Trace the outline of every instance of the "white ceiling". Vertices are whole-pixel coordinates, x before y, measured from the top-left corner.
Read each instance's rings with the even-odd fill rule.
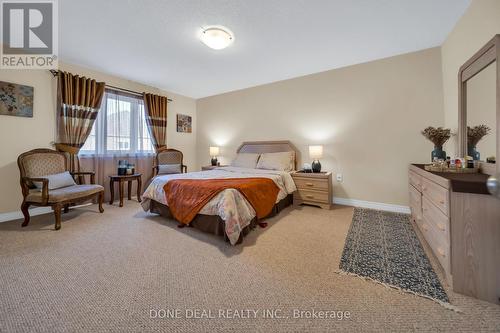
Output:
[[[440,45],[467,8],[471,0],[89,0],[60,0],[59,5],[60,60],[89,67],[108,73],[191,97],[198,98],[387,57]],[[210,49],[197,39],[199,28],[208,25],[224,25],[235,33],[235,41],[229,48],[217,51]]]

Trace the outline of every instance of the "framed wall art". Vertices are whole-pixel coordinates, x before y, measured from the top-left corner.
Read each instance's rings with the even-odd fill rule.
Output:
[[[33,107],[34,87],[0,81],[0,115],[6,115],[22,117],[33,117]]]

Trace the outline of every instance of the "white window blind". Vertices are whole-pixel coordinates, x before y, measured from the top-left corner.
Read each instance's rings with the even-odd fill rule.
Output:
[[[128,154],[155,153],[152,143],[149,131],[146,124],[143,98],[107,89],[103,98],[102,105],[95,122],[90,135],[81,149],[79,154],[86,155],[105,155]]]

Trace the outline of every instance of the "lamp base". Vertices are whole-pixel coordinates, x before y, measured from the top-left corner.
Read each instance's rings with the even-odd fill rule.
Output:
[[[217,163],[218,161],[216,157],[213,157],[211,160],[211,165],[213,166],[217,166]]]
[[[313,173],[317,173],[321,172],[321,165],[319,161],[320,160],[314,160],[312,163],[311,168],[313,172]]]

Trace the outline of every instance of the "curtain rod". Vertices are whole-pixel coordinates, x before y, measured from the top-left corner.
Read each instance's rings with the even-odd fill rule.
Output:
[[[124,92],[138,96],[143,96],[143,93],[127,89],[109,85],[106,84],[105,87],[114,90],[116,90]],[[54,77],[58,75],[58,71],[56,70],[49,70],[50,72]],[[167,98],[168,103],[169,102],[172,102],[173,100],[169,98]]]

